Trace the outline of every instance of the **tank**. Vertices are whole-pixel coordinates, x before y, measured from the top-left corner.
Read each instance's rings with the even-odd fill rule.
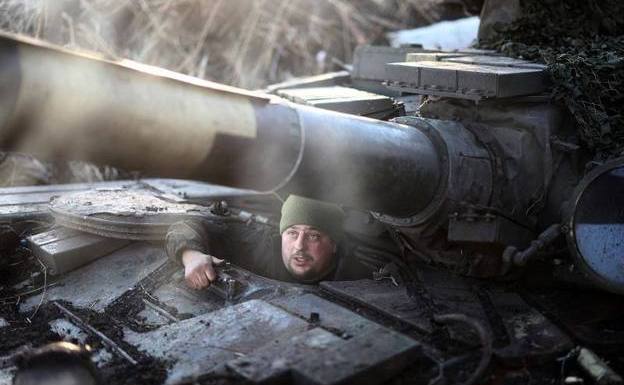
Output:
[[[580,145],[570,118],[549,98],[546,67],[482,50],[440,52],[414,47],[358,47],[350,70],[276,84],[263,91],[242,90],[127,61],[115,62],[11,35],[0,36],[0,74],[3,96],[0,105],[0,148],[52,160],[79,160],[136,171],[148,177],[140,180],[1,189],[5,204],[0,212],[6,233],[3,267],[7,279],[0,332],[3,341],[0,381],[10,382],[15,373],[27,373],[34,356],[59,350],[40,346],[59,339],[73,343],[94,367],[82,368],[111,383],[293,383],[297,384],[390,383],[514,383],[539,378],[551,383],[622,383],[624,335],[621,296],[624,292],[624,212],[624,158],[600,163]],[[185,288],[180,268],[166,259],[161,243],[168,224],[195,214],[237,221],[275,222],[280,198],[292,193],[343,205],[348,215],[344,230],[360,243],[356,252],[383,264],[370,279],[302,285],[273,281],[231,264],[221,269],[219,283],[204,292]]]

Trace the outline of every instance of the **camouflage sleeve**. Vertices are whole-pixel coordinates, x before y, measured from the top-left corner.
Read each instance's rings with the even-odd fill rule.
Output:
[[[210,253],[210,236],[224,231],[225,225],[214,221],[197,219],[192,219],[178,222],[173,224],[168,230],[165,241],[165,246],[167,254],[169,258],[181,264],[181,256],[182,252],[189,249],[198,251],[208,254]]]

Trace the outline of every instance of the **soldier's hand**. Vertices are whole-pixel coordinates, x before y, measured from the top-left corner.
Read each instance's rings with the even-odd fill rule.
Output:
[[[220,264],[224,261],[217,258],[200,252],[195,250],[185,250],[182,254],[182,260],[185,272],[185,280],[188,286],[195,289],[199,289],[207,287],[218,278],[214,266]]]

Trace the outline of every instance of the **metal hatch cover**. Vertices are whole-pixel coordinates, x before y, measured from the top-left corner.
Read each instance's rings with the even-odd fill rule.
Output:
[[[185,203],[178,197],[172,195],[160,194],[145,188],[115,188],[111,189],[99,189],[72,193],[60,196],[52,199],[49,207],[57,224],[77,230],[112,238],[135,240],[162,240],[171,224],[177,221],[193,216],[211,217],[210,207],[193,204]]]

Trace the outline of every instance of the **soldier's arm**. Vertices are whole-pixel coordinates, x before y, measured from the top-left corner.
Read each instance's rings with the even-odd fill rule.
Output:
[[[216,280],[217,276],[214,265],[222,262],[222,260],[215,257],[210,254],[210,236],[223,231],[224,226],[211,221],[203,220],[187,220],[176,223],[170,227],[166,237],[166,250],[169,257],[175,261],[181,263],[184,267],[186,283],[191,287],[197,289],[206,287]]]

